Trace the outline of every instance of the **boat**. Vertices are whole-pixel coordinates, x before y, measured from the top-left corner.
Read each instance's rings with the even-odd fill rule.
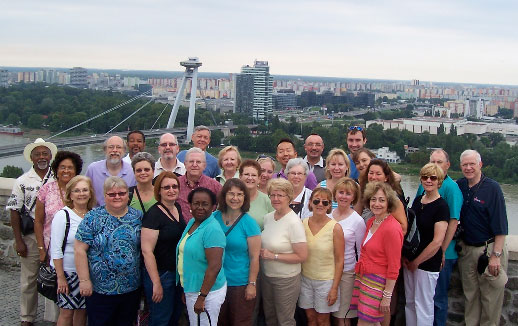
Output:
[[[7,126],[0,126],[0,134],[5,134],[19,136],[23,135],[24,133],[21,129],[17,127]]]

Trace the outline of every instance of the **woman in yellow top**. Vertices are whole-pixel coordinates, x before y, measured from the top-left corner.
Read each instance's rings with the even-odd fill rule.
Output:
[[[339,298],[339,289],[344,261],[344,240],[342,228],[336,221],[328,216],[332,209],[332,192],[325,188],[316,188],[310,197],[309,208],[314,214],[303,221],[308,247],[308,259],[302,263],[302,275],[301,290],[299,300],[299,306],[305,310],[309,325],[330,325],[330,313],[338,310],[340,302]]]

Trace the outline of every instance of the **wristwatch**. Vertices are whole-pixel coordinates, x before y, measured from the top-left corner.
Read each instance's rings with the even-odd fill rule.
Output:
[[[502,252],[493,251],[492,254],[494,256],[498,258],[500,258],[502,254]]]
[[[278,260],[279,255],[277,254],[274,255],[274,260]]]

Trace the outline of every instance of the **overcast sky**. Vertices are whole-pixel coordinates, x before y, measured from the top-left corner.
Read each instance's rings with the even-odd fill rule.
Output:
[[[250,1],[243,0],[197,1],[155,0],[86,0],[82,1],[60,0],[0,0],[2,16],[0,20],[0,66],[26,66],[107,68],[145,70],[182,70],[178,62],[190,56],[198,56],[204,65],[199,70],[209,72],[239,72],[241,65],[253,64],[254,59],[269,61],[271,74],[365,78],[507,84],[518,85],[518,1],[442,0],[423,1],[396,0],[330,1],[278,0]]]

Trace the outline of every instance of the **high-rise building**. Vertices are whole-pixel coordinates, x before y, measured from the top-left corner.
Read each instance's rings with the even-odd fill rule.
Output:
[[[272,99],[273,83],[273,78],[269,72],[268,61],[258,61],[256,60],[253,67],[247,65],[242,67],[241,74],[236,75],[236,98],[234,111],[238,113],[244,113],[252,117],[256,121],[266,120],[269,114],[273,113],[273,103]]]
[[[9,82],[9,75],[8,70],[2,69],[0,69],[0,87],[8,87],[9,85],[8,80]]]
[[[86,88],[88,87],[87,76],[87,70],[81,67],[75,67],[71,69],[70,70],[70,86],[81,88]]]

